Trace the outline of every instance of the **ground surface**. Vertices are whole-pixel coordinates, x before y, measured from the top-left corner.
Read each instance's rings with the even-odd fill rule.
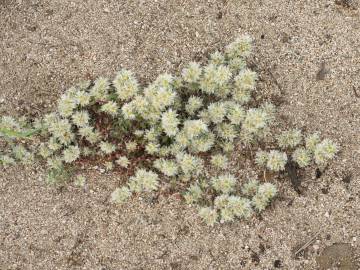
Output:
[[[120,176],[91,172],[87,192],[82,191],[71,186],[58,190],[45,186],[41,167],[7,169],[0,172],[0,269],[232,269],[359,269],[357,262],[360,251],[360,41],[360,5],[357,1],[217,0],[157,0],[151,1],[117,0],[38,0],[0,0],[0,114],[41,114],[52,109],[58,96],[74,83],[85,78],[95,78],[100,75],[112,76],[121,66],[132,69],[145,83],[163,71],[175,72],[192,59],[201,61],[212,50],[222,48],[238,35],[246,32],[254,36],[256,47],[254,61],[261,78],[258,89],[269,97],[282,95],[284,101],[280,106],[281,115],[296,127],[309,131],[318,131],[339,143],[342,148],[338,158],[320,178],[315,178],[315,168],[306,171],[302,195],[298,197],[288,182],[280,183],[281,198],[264,214],[249,221],[209,228],[201,224],[194,209],[187,207],[175,197],[160,199],[152,204],[135,198],[127,205],[118,208],[108,203],[109,193],[123,181]],[[293,253],[315,235],[315,240],[295,257]]]

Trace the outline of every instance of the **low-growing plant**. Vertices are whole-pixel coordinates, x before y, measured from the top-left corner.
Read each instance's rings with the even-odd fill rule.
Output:
[[[46,159],[49,169],[48,182],[55,184],[64,181],[68,176],[68,168],[76,168],[77,164],[100,163],[107,170],[123,170],[134,171],[127,184],[116,189],[111,195],[111,201],[120,204],[126,202],[133,194],[170,191],[181,192],[186,202],[199,208],[199,215],[209,226],[219,222],[228,222],[238,219],[246,219],[264,210],[277,194],[278,190],[274,183],[270,183],[266,177],[257,179],[236,176],[243,168],[235,162],[239,156],[246,157],[253,171],[283,172],[290,159],[302,168],[313,163],[324,168],[338,151],[337,145],[328,139],[322,140],[318,134],[304,136],[300,130],[290,129],[275,135],[276,107],[269,102],[260,103],[257,98],[256,83],[259,75],[246,66],[246,59],[251,54],[252,42],[250,36],[242,36],[226,47],[224,51],[211,54],[209,62],[204,66],[194,62],[187,65],[178,76],[165,73],[160,75],[150,84],[144,87],[140,85],[131,71],[123,69],[111,80],[101,77],[93,82],[83,82],[67,90],[58,101],[57,110],[31,123],[22,119],[16,120],[5,115],[1,118],[0,131],[3,147],[0,162],[5,167],[17,162],[28,163],[36,156]],[[78,176],[74,183],[79,186],[85,186],[85,177]]]

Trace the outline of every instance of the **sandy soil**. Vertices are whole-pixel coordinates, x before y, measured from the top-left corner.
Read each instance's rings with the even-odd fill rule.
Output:
[[[360,239],[360,5],[357,0],[290,1],[286,0],[152,0],[85,0],[0,0],[0,114],[42,114],[52,109],[59,94],[76,82],[85,78],[95,78],[100,75],[112,76],[121,66],[132,69],[145,83],[163,71],[175,72],[191,60],[202,60],[212,50],[222,48],[239,34],[248,33],[254,37],[256,45],[254,61],[261,78],[258,89],[269,97],[283,96],[280,110],[284,118],[296,127],[309,131],[318,131],[341,144],[341,152],[338,158],[319,179],[315,177],[315,168],[305,171],[302,196],[297,195],[288,182],[280,183],[281,196],[269,210],[249,221],[209,228],[200,223],[194,209],[187,207],[175,197],[163,198],[151,202],[134,198],[129,204],[119,207],[109,204],[109,193],[124,180],[121,176],[89,171],[88,191],[84,192],[71,186],[58,190],[44,185],[42,166],[6,169],[0,172],[0,269],[264,269],[359,269]],[[315,235],[315,239],[304,251],[294,257],[294,252]]]

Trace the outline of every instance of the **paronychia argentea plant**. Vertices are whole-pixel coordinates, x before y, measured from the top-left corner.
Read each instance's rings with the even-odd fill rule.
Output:
[[[0,124],[0,136],[3,147],[0,154],[0,162],[4,167],[19,162],[26,164],[32,163],[36,156],[46,159],[49,168],[47,182],[55,184],[65,181],[69,174],[69,168],[85,162],[101,162],[107,170],[120,168],[134,172],[125,185],[116,189],[110,196],[114,203],[122,204],[134,194],[171,190],[181,192],[185,201],[198,207],[200,216],[208,225],[252,217],[254,213],[263,211],[277,194],[277,187],[265,178],[255,176],[267,172],[279,172],[284,170],[288,162],[295,162],[301,168],[314,163],[323,169],[338,151],[337,145],[328,139],[322,140],[318,134],[304,135],[298,129],[290,129],[273,136],[276,113],[276,107],[268,102],[263,103],[255,102],[257,73],[247,67],[246,60],[251,53],[252,41],[249,36],[242,36],[226,47],[224,51],[212,53],[205,67],[195,62],[189,63],[177,77],[166,73],[158,76],[155,81],[144,87],[140,85],[131,71],[123,69],[111,80],[101,77],[93,82],[83,82],[67,90],[58,100],[57,111],[31,122],[21,118],[17,120],[3,115]],[[240,161],[249,165],[254,172],[261,172],[252,177],[238,176],[243,167],[234,161],[240,156],[245,158]],[[83,186],[86,179],[80,175],[75,178],[75,185]]]

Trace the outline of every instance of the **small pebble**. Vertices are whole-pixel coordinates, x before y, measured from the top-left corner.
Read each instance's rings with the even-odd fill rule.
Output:
[[[109,8],[104,8],[104,12],[106,13],[110,13],[110,12]]]

